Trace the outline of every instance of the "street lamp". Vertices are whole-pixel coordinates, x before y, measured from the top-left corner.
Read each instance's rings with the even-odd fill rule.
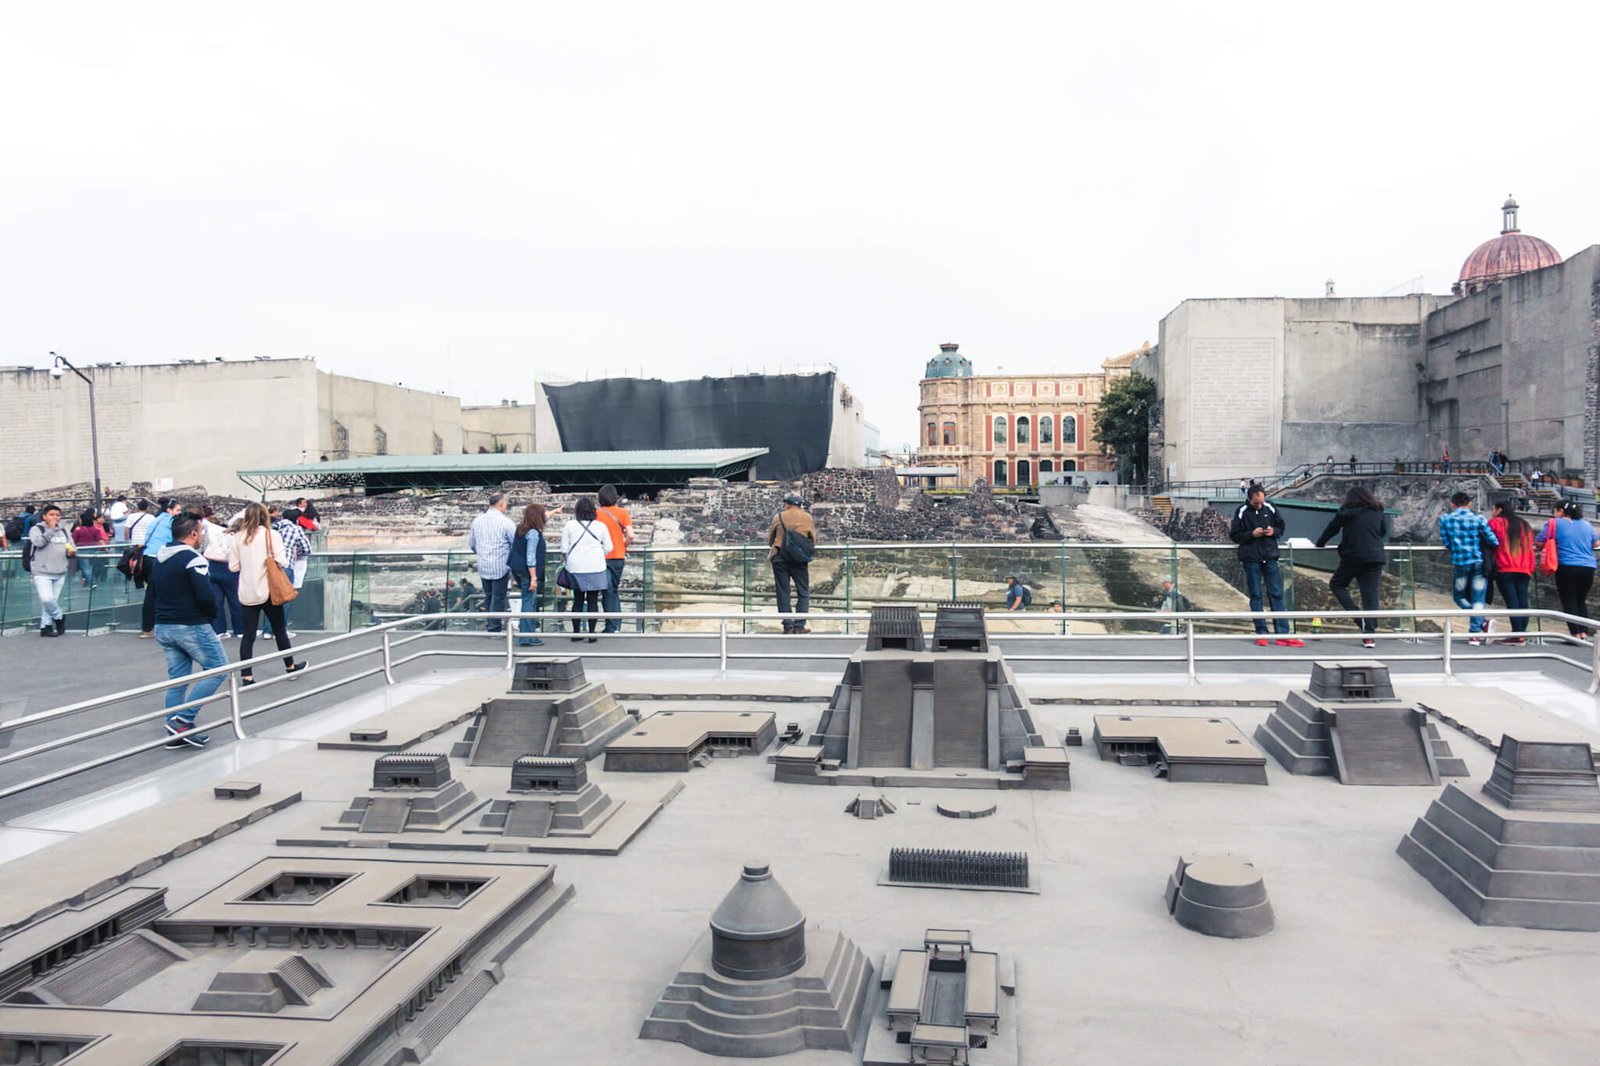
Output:
[[[94,483],[94,500],[96,509],[99,509],[103,501],[98,454],[98,442],[93,380],[65,358],[51,351],[53,362],[50,372],[52,378],[59,380],[64,376],[64,368],[71,371],[87,384],[89,392],[89,405]]]

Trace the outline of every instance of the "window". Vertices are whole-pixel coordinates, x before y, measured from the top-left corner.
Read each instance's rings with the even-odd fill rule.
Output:
[[[1004,486],[1008,484],[1007,475],[1007,463],[1003,460],[997,460],[994,464],[994,470],[993,485],[998,486]]]
[[[948,446],[953,446],[956,442],[956,423],[949,421],[945,421],[942,426],[942,444]]]
[[[1030,465],[1028,461],[1020,459],[1017,463],[1017,471],[1016,482],[1018,486],[1027,486],[1032,484]]]
[[[999,415],[994,418],[993,439],[995,444],[1003,447],[1009,442],[1007,418],[1003,415]]]
[[[1077,440],[1077,417],[1063,415],[1061,421],[1061,439],[1063,444],[1075,444]]]
[[[1054,438],[1053,421],[1051,415],[1043,415],[1039,417],[1038,436],[1040,445],[1047,445],[1052,443]]]
[[[936,427],[934,423],[930,422],[927,426],[927,444],[931,446],[937,443],[936,434]]]
[[[1077,471],[1077,465],[1075,460],[1064,460],[1062,467],[1063,471]]]
[[[1019,445],[1024,445],[1029,443],[1030,439],[1030,420],[1028,416],[1018,416],[1016,420],[1016,440]]]
[[[1045,459],[1040,461],[1039,466],[1039,472],[1041,475],[1051,473],[1055,470],[1052,460]]]

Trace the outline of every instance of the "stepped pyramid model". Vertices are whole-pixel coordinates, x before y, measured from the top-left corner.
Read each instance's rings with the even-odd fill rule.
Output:
[[[1373,660],[1314,662],[1309,688],[1290,693],[1256,731],[1253,739],[1292,774],[1331,774],[1345,785],[1437,785],[1441,776],[1467,776],[1466,764],[1453,754],[1423,710],[1396,698],[1386,665]]]
[[[405,832],[444,832],[481,805],[475,794],[461,782],[452,778],[447,755],[432,753],[401,753],[380,756],[374,763],[372,792],[355,797],[337,824],[323,827],[329,830],[353,831],[364,834],[395,834]]]
[[[587,762],[575,757],[522,756],[513,763],[510,789],[513,798],[492,801],[476,827],[467,829],[466,833],[487,833],[520,838],[543,838],[553,836],[589,836],[619,811],[623,804],[615,802],[587,776]]]
[[[607,743],[633,726],[633,720],[601,684],[587,682],[579,657],[541,659],[517,663],[511,694],[484,702],[462,741],[454,746],[451,755],[467,759],[469,765],[510,766],[520,757],[530,755],[590,759],[601,753]]]
[[[872,963],[852,941],[840,933],[815,927],[808,931],[806,917],[772,875],[766,862],[752,862],[712,915],[709,929],[699,938],[643,1024],[639,1037],[681,1042],[703,1053],[737,1057],[770,1057],[807,1049],[851,1051],[864,1041],[864,1004],[875,971]]]
[[[1459,909],[1479,924],[1543,929],[1600,931],[1600,778],[1587,742],[1525,741],[1503,737],[1492,776],[1477,793],[1449,784],[1401,841],[1396,852]]]

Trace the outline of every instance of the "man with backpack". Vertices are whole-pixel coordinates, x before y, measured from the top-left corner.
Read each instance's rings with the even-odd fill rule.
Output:
[[[1007,576],[1006,611],[1017,611],[1024,610],[1031,606],[1032,598],[1031,591],[1015,576]]]
[[[767,535],[767,540],[776,589],[777,606],[785,633],[806,634],[811,632],[804,622],[810,603],[809,564],[816,547],[816,531],[812,517],[803,507],[803,500],[798,494],[790,493],[784,497],[782,509],[774,518]],[[791,583],[798,600],[797,606],[791,602]]]

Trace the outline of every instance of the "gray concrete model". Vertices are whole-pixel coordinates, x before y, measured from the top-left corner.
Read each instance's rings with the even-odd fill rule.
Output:
[[[579,659],[538,660],[519,664],[511,694],[484,702],[463,740],[452,749],[452,755],[466,758],[471,765],[510,766],[521,756],[534,755],[590,759],[601,753],[609,742],[630,730],[635,721],[602,685],[587,682]]]
[[[1209,936],[1233,938],[1248,938],[1264,935],[1274,928],[1275,918],[1261,875],[1251,863],[1228,856],[1213,857],[1183,856],[1167,882],[1166,897],[1168,910],[1180,925]]]
[[[995,952],[975,951],[969,929],[927,929],[921,949],[902,949],[887,960],[881,980],[888,993],[881,1010],[888,1024],[874,1024],[864,1061],[868,1064],[897,1063],[972,1064],[976,1066],[1017,1062],[1017,1049],[1007,1001],[1015,991],[1014,980],[1008,985],[1002,976],[1001,957]]]
[[[871,961],[844,935],[814,927],[808,934],[805,915],[773,877],[766,862],[747,862],[740,879],[712,914],[709,931],[700,938],[640,1029],[640,1038],[678,1041],[708,1054],[737,1057],[770,1057],[810,1048],[849,1051],[861,1045],[864,1004],[874,971]]]
[[[1157,775],[1176,782],[1268,784],[1265,758],[1229,719],[1158,715],[1096,715],[1093,739],[1102,760],[1137,766],[1155,766]]]
[[[1292,774],[1333,775],[1344,785],[1437,785],[1441,776],[1466,776],[1466,764],[1453,754],[1421,707],[1396,699],[1386,664],[1369,660],[1313,662],[1310,687],[1289,693],[1265,723],[1257,728],[1254,739]]]

